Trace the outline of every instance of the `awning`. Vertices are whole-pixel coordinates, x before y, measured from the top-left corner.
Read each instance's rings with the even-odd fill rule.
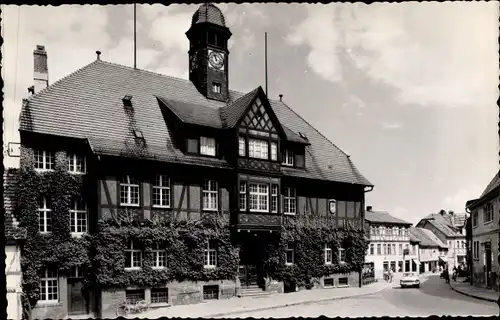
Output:
[[[415,264],[418,265],[420,264],[420,261],[418,259],[414,258],[412,259]]]
[[[444,257],[439,257],[439,261],[440,260],[443,262],[447,262],[442,258]]]

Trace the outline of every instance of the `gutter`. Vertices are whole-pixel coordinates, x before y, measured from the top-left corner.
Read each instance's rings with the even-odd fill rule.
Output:
[[[373,191],[374,187],[373,185],[371,186],[365,186],[372,189],[367,190],[364,190],[365,194],[366,193]]]

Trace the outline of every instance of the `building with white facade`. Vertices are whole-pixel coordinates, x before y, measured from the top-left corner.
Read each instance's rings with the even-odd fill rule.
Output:
[[[26,230],[23,228],[19,228],[16,220],[13,215],[15,207],[15,192],[13,180],[17,175],[13,174],[13,169],[7,169],[4,174],[4,185],[5,229],[5,267],[7,298],[7,319],[22,319],[22,306],[21,302],[22,288],[21,255],[21,248],[26,235]]]
[[[419,245],[418,256],[420,263],[420,268],[419,272],[422,273],[432,272],[439,269],[439,267],[444,267],[447,259],[448,246],[444,243],[431,231],[427,229],[415,227],[411,227],[410,230],[410,235],[413,236],[419,240]]]
[[[441,209],[440,213],[435,214],[431,214],[420,220],[417,227],[429,230],[441,240],[446,245],[448,249],[446,257],[446,261],[449,271],[452,272],[453,268],[462,265],[466,265],[466,239],[465,232],[466,234],[464,213],[455,213],[451,211],[448,213]]]
[[[382,211],[373,211],[371,206],[368,206],[365,215],[365,219],[369,226],[369,245],[365,261],[365,265],[370,265],[374,268],[375,274],[375,278],[383,278],[383,272],[389,268],[397,272],[414,271],[418,271],[418,244],[415,240],[412,242],[410,238],[410,231],[411,223],[402,220],[391,216],[388,212]],[[408,254],[404,254],[406,249]]]
[[[473,233],[469,236],[472,256],[471,263],[471,268],[472,284],[481,287],[487,287],[499,291],[499,284],[500,266],[497,257],[499,250],[499,238],[500,228],[499,224],[500,208],[500,175],[496,174],[479,198],[466,202],[467,209],[471,214],[471,228],[468,229]]]

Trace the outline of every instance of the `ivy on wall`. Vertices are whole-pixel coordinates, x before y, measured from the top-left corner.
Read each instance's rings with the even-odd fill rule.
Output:
[[[23,306],[28,309],[36,304],[39,298],[39,289],[40,274],[48,267],[55,267],[60,272],[64,273],[69,271],[71,267],[79,265],[85,268],[91,265],[88,253],[90,240],[88,236],[76,239],[71,238],[69,214],[70,207],[73,197],[81,195],[84,187],[84,177],[71,175],[67,171],[67,166],[65,152],[56,152],[55,163],[55,171],[37,172],[34,168],[34,156],[32,150],[23,148],[19,181],[17,188],[18,206],[17,213],[21,227],[25,227],[27,231],[26,241],[22,249],[21,260],[21,267],[23,274]],[[46,197],[51,204],[52,214],[52,232],[45,234],[39,233],[39,202],[41,197]]]
[[[239,255],[238,249],[232,246],[228,223],[221,217],[215,215],[209,218],[199,221],[188,222],[166,221],[155,223],[148,220],[140,222],[124,222],[118,223],[114,220],[100,221],[98,231],[95,235],[92,247],[95,252],[93,267],[95,274],[95,283],[102,287],[125,287],[131,285],[146,286],[151,287],[163,284],[173,280],[181,281],[186,280],[198,281],[235,279],[238,271]],[[142,268],[137,270],[125,270],[125,251],[130,241],[134,241],[134,247],[142,249]],[[213,269],[204,269],[204,263],[205,256],[204,249],[208,246],[208,241],[213,241],[217,248],[217,267]],[[166,252],[167,267],[163,269],[154,269],[154,256],[153,251],[156,245]]]
[[[22,253],[21,261],[25,310],[32,308],[39,299],[39,273],[49,267],[54,267],[61,273],[66,273],[74,266],[81,266],[87,275],[86,284],[88,288],[121,288],[132,285],[151,287],[164,284],[174,280],[181,281],[185,280],[198,281],[234,279],[238,276],[239,250],[232,240],[227,216],[213,215],[198,221],[176,221],[172,219],[136,221],[134,211],[118,209],[111,218],[99,222],[96,231],[81,238],[71,238],[69,212],[73,197],[83,195],[87,184],[85,176],[68,174],[65,152],[56,152],[55,171],[37,172],[34,168],[34,156],[32,150],[23,148],[18,189],[18,213],[20,225],[27,229],[27,237]],[[274,279],[291,281],[301,286],[311,287],[315,278],[336,273],[345,273],[362,270],[367,244],[363,231],[347,229],[336,230],[334,226],[303,221],[299,219],[290,221],[282,226],[281,232],[264,248],[263,267],[268,276]],[[52,233],[40,234],[38,206],[41,195],[47,197],[51,201],[52,215]],[[138,270],[125,270],[125,252],[131,240],[142,252],[142,268]],[[217,246],[217,267],[213,269],[204,269],[205,249],[210,240]],[[167,268],[155,270],[153,249],[157,245],[166,252]],[[285,249],[288,243],[295,244],[295,263],[291,266],[285,266]],[[333,260],[331,265],[324,265],[324,243],[332,244]],[[346,263],[338,264],[337,252],[339,247],[346,249]]]
[[[364,231],[353,229],[337,229],[332,225],[327,225],[312,221],[298,219],[289,221],[282,226],[280,239],[276,242],[268,244],[265,252],[264,267],[268,276],[274,279],[294,283],[301,287],[311,288],[314,284],[313,282],[321,277],[340,273],[359,272],[362,268],[368,244]],[[294,248],[294,265],[285,265],[286,248],[291,243]],[[332,264],[325,265],[325,253],[324,249],[326,243],[330,244],[332,249]],[[345,263],[339,264],[338,248],[344,248],[346,254]]]

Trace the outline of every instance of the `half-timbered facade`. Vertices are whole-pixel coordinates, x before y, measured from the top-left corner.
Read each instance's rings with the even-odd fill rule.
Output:
[[[219,9],[212,4],[203,4],[193,16],[192,26],[186,34],[190,41],[189,60],[189,81],[102,61],[99,55],[97,60],[24,100],[20,127],[23,157],[30,157],[35,169],[41,172],[53,170],[57,161],[65,161],[68,172],[74,175],[84,175],[89,183],[84,195],[73,200],[70,211],[71,233],[75,238],[82,234],[96,232],[98,221],[117,216],[126,216],[133,219],[158,221],[163,219],[196,220],[215,213],[229,218],[234,245],[240,247],[240,273],[238,279],[165,284],[167,296],[155,289],[134,286],[102,292],[79,303],[69,285],[77,287],[78,274],[72,276],[46,271],[43,280],[59,281],[58,296],[44,295],[34,313],[38,317],[55,315],[50,306],[65,314],[98,312],[99,316],[107,316],[113,299],[127,297],[174,304],[198,301],[214,296],[204,290],[215,285],[218,298],[232,295],[241,288],[254,288],[265,281],[258,259],[264,243],[280,232],[282,225],[291,219],[310,219],[323,220],[340,228],[364,229],[364,193],[372,184],[360,174],[349,157],[308,123],[281,100],[270,99],[260,86],[249,93],[234,92],[229,86],[227,41],[231,34]],[[50,203],[42,199],[40,203],[40,232],[51,232]],[[126,267],[132,270],[141,266],[141,251],[131,243],[127,250]],[[205,251],[207,268],[217,266],[217,250],[209,244]],[[167,262],[157,247],[155,267],[160,268]],[[34,55],[39,55],[42,48],[38,48]]]

